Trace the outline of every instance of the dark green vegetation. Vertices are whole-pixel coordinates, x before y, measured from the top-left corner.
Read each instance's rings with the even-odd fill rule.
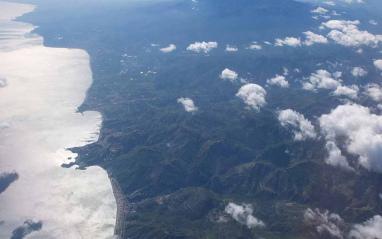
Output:
[[[348,173],[327,165],[324,161],[326,154],[323,139],[295,142],[289,130],[281,127],[276,117],[276,111],[289,108],[299,112],[316,124],[314,117],[327,113],[342,102],[321,89],[317,94],[301,90],[299,80],[322,68],[331,71],[343,71],[346,84],[363,84],[378,80],[370,59],[376,54],[374,49],[366,49],[362,56],[350,49],[332,45],[295,48],[267,46],[257,52],[243,49],[253,42],[272,41],[278,37],[301,36],[301,32],[317,28],[319,24],[311,18],[311,5],[285,0],[222,1],[213,0],[198,4],[199,11],[191,11],[192,1],[175,1],[134,5],[117,1],[87,5],[87,0],[63,6],[64,10],[44,4],[25,19],[41,27],[37,31],[45,38],[47,46],[82,48],[90,54],[94,80],[85,102],[78,111],[99,110],[104,117],[101,135],[97,143],[73,150],[79,154],[76,163],[83,167],[99,165],[112,171],[132,206],[127,218],[125,238],[312,238],[312,229],[303,224],[303,213],[307,207],[327,209],[340,215],[349,223],[364,221],[382,210],[378,195],[382,190],[381,175],[369,173]],[[267,88],[267,104],[260,113],[247,109],[245,104],[235,96],[241,85],[219,79],[219,75],[224,68],[232,69],[250,82],[265,86],[266,79],[282,73],[285,66],[291,71],[288,79],[292,85],[289,89]],[[234,220],[223,211],[228,202],[253,204],[254,216],[266,223],[266,228],[249,229]],[[186,46],[196,41],[218,41],[219,47],[208,54],[185,52]],[[199,109],[195,114],[187,113],[176,100],[180,97],[191,97]],[[347,69],[356,65],[363,65],[370,73],[368,78],[353,78]],[[150,43],[159,43],[163,48],[172,43],[177,45],[177,50],[167,54],[162,53]],[[240,47],[238,52],[224,52],[226,43]],[[294,73],[293,68],[299,68],[302,73]],[[367,14],[360,12],[360,20]],[[335,61],[343,64],[334,66]]]

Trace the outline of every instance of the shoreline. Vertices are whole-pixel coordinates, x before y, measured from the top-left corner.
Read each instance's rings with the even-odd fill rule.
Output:
[[[124,238],[124,235],[126,223],[126,217],[130,210],[130,204],[128,200],[124,194],[118,182],[114,177],[114,174],[111,169],[107,170],[108,169],[103,169],[107,171],[110,180],[112,185],[114,197],[115,197],[117,204],[117,214],[115,227],[114,231],[114,235],[118,235],[120,239]]]

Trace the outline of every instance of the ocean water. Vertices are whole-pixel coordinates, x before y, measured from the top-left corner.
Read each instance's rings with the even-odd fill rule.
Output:
[[[76,156],[65,148],[85,145],[97,141],[103,117],[97,112],[76,113],[76,109],[83,101],[92,82],[92,74],[89,62],[89,56],[84,50],[72,49],[49,48],[43,46],[43,37],[30,33],[36,27],[26,23],[12,21],[17,17],[34,10],[34,6],[29,5],[0,2],[0,157],[0,174],[16,172],[19,176],[0,196],[0,238],[9,238],[16,233],[15,228],[27,229],[28,235],[24,238],[106,238],[113,235],[117,208],[111,185],[106,172],[101,167],[90,167],[85,170],[76,170],[76,166],[64,169],[61,164],[73,161]],[[41,229],[35,230],[25,222],[41,223]]]

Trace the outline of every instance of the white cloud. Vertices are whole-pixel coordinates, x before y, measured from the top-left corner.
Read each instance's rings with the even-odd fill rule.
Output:
[[[376,102],[382,102],[382,89],[379,85],[372,83],[371,83],[367,85],[366,86],[365,94],[369,97]]]
[[[264,43],[268,45],[272,45],[273,44],[267,41],[264,41]]]
[[[314,92],[317,92],[316,86],[313,84],[309,82],[306,82],[302,83],[302,89]]]
[[[360,31],[357,26],[361,23],[358,20],[354,21],[336,20],[332,20],[325,23],[321,25],[330,29],[335,29],[328,33],[328,37],[335,41],[337,43],[345,46],[352,47],[356,47],[362,45],[366,45],[372,47],[377,47],[380,41],[380,37],[372,34],[366,31]]]
[[[266,91],[260,86],[256,84],[246,84],[240,88],[238,93],[235,95],[240,98],[244,101],[244,103],[251,107],[256,111],[260,111],[260,108],[266,105],[265,97],[266,95]]]
[[[360,23],[360,21],[356,20],[355,21],[337,20],[330,20],[330,21],[323,23],[322,22],[322,26],[326,27],[330,29],[340,30],[342,31],[347,27],[353,25],[359,25]]]
[[[159,45],[160,44],[151,43],[151,46],[154,47],[158,47]],[[126,54],[125,53],[125,55],[126,55]]]
[[[335,3],[332,1],[325,1],[324,3],[328,5],[335,6]]]
[[[309,31],[302,33],[308,38],[304,42],[305,45],[310,46],[316,43],[323,44],[327,44],[328,42],[327,38],[324,37],[324,36],[316,34],[310,31]]]
[[[370,20],[369,23],[373,25],[379,25],[377,24],[379,23],[374,20]]]
[[[309,208],[305,211],[304,216],[304,223],[307,225],[311,226],[315,226],[317,232],[321,235],[329,234],[333,237],[338,238],[343,238],[343,232],[342,232],[345,225],[344,222],[341,217],[337,214],[330,213],[326,210],[322,214],[319,209],[315,209],[314,211]]]
[[[257,44],[253,44],[249,46],[249,49],[252,50],[261,50],[262,48],[262,46]]]
[[[223,70],[220,76],[220,78],[226,80],[230,80],[232,82],[236,81],[238,78],[238,74],[234,71],[231,70],[227,68]]]
[[[289,82],[285,80],[285,77],[284,76],[276,75],[276,77],[269,79],[267,79],[267,84],[272,85],[277,85],[283,88],[288,88],[289,86]]]
[[[375,60],[374,63],[375,67],[380,70],[382,71],[382,59],[377,59],[379,60]]]
[[[212,49],[217,48],[218,44],[217,42],[195,42],[194,44],[190,44],[187,48],[187,50],[192,51],[198,52],[202,51],[206,53],[207,53],[212,50]]]
[[[289,70],[285,67],[283,67],[283,74],[284,76],[288,76],[289,74]]]
[[[185,111],[190,112],[192,113],[197,111],[198,109],[195,105],[192,99],[188,98],[179,98],[177,101],[177,102],[182,104],[185,110]]]
[[[320,7],[317,8],[317,9],[310,11],[313,13],[317,13],[322,15],[328,12],[328,10],[324,8]]]
[[[374,217],[365,222],[361,224],[355,224],[349,234],[349,238],[360,239],[373,239],[382,238],[382,217],[379,215],[375,215]]]
[[[173,44],[170,44],[169,46],[165,48],[162,48],[159,50],[165,53],[171,52],[175,50],[176,48],[177,47]]]
[[[347,226],[345,221],[337,214],[331,213],[327,210],[322,212],[318,209],[313,210],[309,208],[304,212],[304,223],[309,226],[314,226],[316,230],[322,237],[326,237],[330,235],[331,238],[335,238],[342,239],[346,238],[357,239],[380,239],[382,234],[382,218],[380,215],[376,215],[365,222],[358,224],[353,224],[349,232],[347,229]]]
[[[348,153],[358,156],[358,163],[365,168],[372,171],[382,172],[382,158],[379,156],[382,155],[382,117],[371,113],[369,108],[355,104],[348,104],[339,106],[328,114],[322,115],[319,119],[320,126],[323,134],[329,142],[335,142],[338,137],[343,137],[346,139],[344,146]]]
[[[350,167],[349,164],[344,156],[342,156],[342,152],[341,151],[335,143],[331,141],[328,141],[326,144],[326,148],[328,152],[329,156],[325,159],[326,163],[336,167],[339,167],[346,170],[351,171],[354,169]]]
[[[356,47],[362,45],[366,45],[372,47],[377,47],[377,46],[379,42],[378,38],[372,34],[366,31],[359,31],[357,27],[353,26],[351,26],[347,28],[342,32],[341,32],[337,30],[332,30],[328,35],[328,37],[335,41],[336,43],[349,47]]]
[[[341,0],[347,3],[364,3],[364,1],[362,0]]]
[[[332,76],[328,71],[324,70],[317,70],[316,73],[312,73],[312,74],[309,78],[309,82],[304,82],[303,85],[303,89],[312,91],[316,91],[317,88],[320,88],[332,90],[338,89],[336,88],[341,85],[341,84],[340,80],[336,80],[332,78]]]
[[[298,141],[303,141],[310,138],[311,139],[315,139],[317,135],[314,129],[314,127],[309,120],[305,119],[305,117],[301,114],[297,112],[290,109],[286,109],[288,110],[283,110],[278,112],[278,119],[283,127],[291,127],[293,131],[294,135],[294,139]]]
[[[300,38],[288,37],[287,36],[284,40],[280,39],[276,39],[275,47],[276,46],[280,46],[287,45],[293,47],[297,47],[301,46],[301,42]]]
[[[227,45],[226,48],[225,52],[226,51],[230,52],[234,52],[238,51],[238,48],[233,46]]]
[[[359,87],[355,85],[353,85],[350,87],[340,85],[342,86],[338,86],[337,88],[333,93],[333,95],[338,96],[346,96],[352,99],[357,99],[358,97]]]
[[[362,77],[367,75],[367,71],[363,69],[360,67],[354,67],[352,71],[352,75],[356,77]]]
[[[337,79],[341,78],[342,76],[342,72],[338,71],[334,73],[333,72],[333,77]]]
[[[253,209],[251,205],[249,204],[244,204],[241,206],[231,202],[225,207],[225,212],[232,216],[235,220],[241,224],[245,225],[249,228],[261,227],[265,227],[265,223],[258,219],[253,216]]]

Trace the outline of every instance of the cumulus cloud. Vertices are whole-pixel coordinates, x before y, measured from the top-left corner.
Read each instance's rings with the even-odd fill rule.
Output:
[[[380,70],[382,71],[382,59],[377,59],[379,60],[375,60],[374,63],[375,67]]]
[[[369,97],[374,101],[377,102],[381,102],[382,100],[382,88],[378,85],[373,83],[369,83],[371,84],[366,85],[365,94]]]
[[[305,119],[305,117],[301,114],[297,112],[290,109],[286,109],[288,110],[283,110],[278,112],[278,119],[282,126],[284,127],[288,127],[292,128],[294,135],[294,139],[298,141],[302,141],[310,138],[311,139],[315,139],[317,135],[316,134],[314,127],[309,120]]]
[[[206,53],[207,53],[212,50],[212,49],[217,48],[218,44],[217,42],[196,42],[192,44],[190,44],[187,48],[187,50],[192,51],[198,52],[202,51]]]
[[[317,8],[317,9],[310,11],[313,13],[317,13],[322,15],[327,13],[329,11],[327,9],[320,7]]]
[[[195,105],[192,99],[188,98],[179,98],[177,101],[177,102],[182,104],[185,110],[185,111],[190,112],[192,113],[197,111],[198,109]]]
[[[342,152],[341,151],[335,143],[331,141],[328,141],[326,144],[326,148],[328,152],[328,157],[325,159],[326,163],[331,165],[335,167],[338,167],[346,170],[351,171],[354,169],[350,167],[349,164],[344,156],[342,156]]]
[[[234,71],[231,70],[227,68],[223,70],[220,76],[220,78],[226,80],[230,80],[232,82],[236,81],[238,78],[238,74]]]
[[[238,48],[233,46],[227,45],[226,48],[225,52],[226,51],[230,52],[234,52],[238,51]]]
[[[260,86],[256,84],[246,84],[239,89],[239,92],[235,95],[240,98],[244,101],[245,105],[246,104],[252,108],[257,111],[260,111],[260,108],[267,104],[265,99],[266,93],[266,92],[263,87]]]
[[[376,215],[365,222],[358,224],[352,225],[350,231],[346,228],[346,223],[339,215],[334,213],[330,213],[326,210],[322,212],[318,209],[313,210],[309,208],[304,212],[304,223],[309,226],[314,227],[318,234],[323,238],[337,238],[341,239],[345,238],[358,239],[374,239],[381,238],[382,232],[382,218],[380,215]]]
[[[262,48],[262,46],[257,44],[253,44],[249,46],[249,49],[252,50],[261,50]]]
[[[358,164],[371,171],[382,172],[382,158],[379,156],[382,155],[382,117],[371,113],[369,108],[355,104],[348,104],[339,106],[328,114],[322,115],[319,119],[320,127],[328,142],[336,142],[337,137],[342,137],[346,139],[344,143],[344,149],[346,149],[348,153],[358,156]]]
[[[333,93],[333,95],[338,96],[346,96],[352,99],[357,99],[358,97],[359,87],[355,85],[350,86],[350,87],[340,85],[342,86],[338,86],[336,90]]]
[[[327,211],[322,212],[318,209],[313,210],[309,208],[305,211],[304,216],[304,223],[309,226],[315,227],[317,232],[322,236],[328,238],[328,236],[333,237],[339,238],[343,238],[343,230],[345,226],[345,224],[341,217],[338,214],[330,213],[326,210]]]
[[[330,29],[340,30],[342,31],[347,27],[354,25],[359,25],[360,23],[360,21],[356,20],[355,21],[337,20],[330,20],[330,21],[322,23],[322,27],[323,26]]]
[[[333,72],[333,77],[337,79],[341,78],[342,76],[342,72],[338,71],[334,73]]]
[[[372,239],[381,238],[382,232],[382,217],[379,215],[375,215],[374,217],[363,223],[359,224],[355,224],[349,234],[349,238],[360,239]]]
[[[276,77],[269,79],[267,79],[267,84],[272,85],[277,85],[283,88],[287,88],[289,87],[289,83],[285,78],[284,76],[276,75]]]
[[[361,23],[358,20],[354,21],[336,20],[332,20],[321,24],[323,26],[332,29],[327,36],[333,40],[337,43],[349,47],[357,47],[362,45],[366,45],[372,47],[377,47],[380,41],[380,37],[372,34],[367,31],[360,31],[357,26]]]
[[[340,80],[333,79],[332,75],[328,72],[328,71],[320,69],[322,70],[317,70],[316,73],[312,73],[310,77],[309,78],[309,82],[304,82],[302,88],[306,90],[315,91],[319,88],[320,88],[332,90],[338,89],[336,88],[341,85],[341,84]]]
[[[162,48],[159,50],[165,53],[171,52],[175,50],[176,48],[177,47],[173,44],[170,44],[168,47]]]
[[[353,76],[358,77],[362,77],[367,75],[367,71],[360,67],[354,67],[351,73],[352,73]]]
[[[373,47],[377,47],[379,41],[377,37],[366,31],[359,31],[356,26],[352,26],[348,28],[347,28],[342,32],[336,30],[332,30],[328,35],[328,37],[335,41],[336,43],[349,47],[356,47],[361,45],[365,45]]]
[[[257,227],[265,227],[265,223],[258,219],[253,216],[253,209],[251,205],[249,204],[244,204],[241,206],[231,202],[225,207],[225,212],[232,216],[235,220],[241,224],[246,225],[249,229]]]
[[[327,44],[328,42],[327,38],[324,37],[324,36],[316,34],[310,31],[308,31],[303,33],[306,37],[307,38],[304,42],[303,44],[309,46],[310,46],[316,43],[323,44]]]
[[[301,46],[301,42],[300,38],[288,37],[284,38],[286,39],[278,39],[280,38],[276,39],[275,47],[276,46],[280,46],[287,45],[293,47],[297,47]]]
[[[7,86],[7,81],[5,77],[1,76],[0,77],[0,88],[3,88]]]

